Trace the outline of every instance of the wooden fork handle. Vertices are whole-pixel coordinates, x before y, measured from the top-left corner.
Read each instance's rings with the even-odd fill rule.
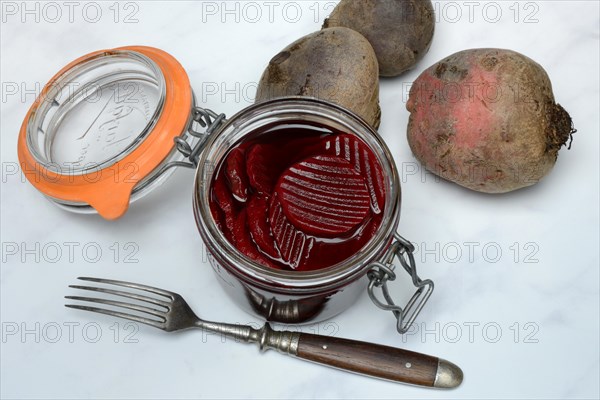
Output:
[[[365,375],[405,383],[438,388],[454,388],[461,384],[463,377],[463,372],[458,366],[445,360],[423,354],[397,348],[347,339],[300,333],[296,356],[303,359]]]

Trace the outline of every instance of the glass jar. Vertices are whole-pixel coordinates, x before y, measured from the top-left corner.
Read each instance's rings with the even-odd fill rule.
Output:
[[[373,281],[377,278],[379,265],[389,265],[389,251],[398,252],[398,245],[392,245],[400,216],[401,191],[397,170],[392,156],[383,139],[362,119],[343,107],[316,99],[301,97],[289,97],[269,101],[248,107],[230,118],[209,138],[200,158],[195,180],[194,199],[194,212],[200,233],[207,248],[210,262],[224,288],[241,307],[270,321],[293,323],[314,322],[329,318],[349,307],[369,285],[369,270]],[[315,127],[328,132],[346,132],[355,135],[365,143],[376,157],[384,172],[386,197],[382,223],[374,237],[360,251],[344,261],[328,268],[306,272],[278,270],[262,266],[241,254],[225,237],[212,218],[209,204],[212,184],[217,168],[231,149],[244,140],[250,140],[287,126],[304,127],[308,129]],[[428,296],[433,285],[428,281],[419,297]],[[412,307],[421,306],[417,301]]]
[[[206,246],[211,264],[225,290],[244,309],[266,320],[287,323],[314,322],[329,318],[349,307],[366,290],[377,307],[394,312],[398,331],[404,334],[432,293],[434,283],[417,277],[412,244],[395,233],[399,222],[401,192],[397,170],[391,154],[381,137],[362,119],[343,107],[317,99],[304,97],[282,98],[249,106],[226,121],[225,116],[196,106],[186,71],[173,57],[161,50],[148,47],[134,46],[91,53],[69,64],[50,80],[32,106],[24,120],[19,137],[18,152],[23,171],[31,183],[54,203],[69,211],[90,213],[95,212],[108,219],[120,218],[132,202],[146,194],[169,175],[175,167],[195,167],[194,214],[199,231]],[[260,265],[240,253],[224,236],[214,221],[209,208],[211,185],[216,170],[228,152],[242,140],[248,140],[286,126],[309,127],[355,135],[365,143],[377,158],[385,175],[386,197],[381,226],[365,246],[345,261],[324,269],[306,272],[274,270]],[[388,291],[387,282],[395,280],[395,258],[411,277],[416,290],[404,308],[395,304]],[[198,125],[206,129],[199,133]]]

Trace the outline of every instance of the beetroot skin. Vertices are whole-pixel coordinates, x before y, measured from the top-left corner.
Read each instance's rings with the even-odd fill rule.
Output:
[[[411,112],[408,128],[408,141],[415,156],[428,170],[446,179],[473,190],[489,193],[504,193],[535,184],[550,172],[556,161],[559,149],[568,142],[574,132],[570,116],[561,106],[555,103],[550,80],[544,69],[531,59],[514,51],[499,49],[473,49],[456,53],[432,66],[420,75],[411,88],[407,108]]]

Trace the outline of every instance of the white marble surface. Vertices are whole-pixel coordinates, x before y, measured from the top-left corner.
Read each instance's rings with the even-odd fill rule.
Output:
[[[2,182],[1,201],[2,264],[1,273],[1,397],[6,398],[565,398],[598,398],[599,394],[599,45],[599,14],[598,1],[551,1],[476,3],[470,18],[468,2],[436,2],[439,20],[432,49],[412,73],[381,83],[382,132],[404,174],[401,232],[419,245],[420,274],[436,281],[436,291],[418,320],[418,332],[402,337],[395,333],[393,318],[372,305],[365,294],[352,308],[329,322],[301,329],[398,346],[447,358],[462,366],[466,378],[461,388],[450,392],[426,390],[347,374],[269,353],[260,355],[255,348],[192,332],[172,335],[141,326],[134,334],[122,321],[65,309],[63,297],[77,276],[90,275],[138,281],[178,291],[206,318],[233,322],[258,323],[240,310],[224,295],[203,255],[203,245],[195,227],[191,209],[192,171],[178,170],[168,182],[137,204],[118,222],[107,222],[96,216],[72,215],[56,208],[15,172],[17,133],[37,90],[64,64],[90,51],[134,44],[156,46],[173,54],[185,67],[203,105],[230,115],[251,103],[256,83],[269,58],[294,39],[317,29],[335,2],[222,2],[160,1],[73,3],[2,2],[1,53],[2,80],[1,127]],[[571,113],[578,129],[572,151],[562,150],[555,170],[536,187],[503,196],[480,195],[425,175],[412,157],[404,135],[408,116],[405,106],[407,87],[425,67],[456,51],[473,47],[498,47],[519,50],[542,64],[552,79],[557,100]],[[493,23],[497,8],[503,15]]]

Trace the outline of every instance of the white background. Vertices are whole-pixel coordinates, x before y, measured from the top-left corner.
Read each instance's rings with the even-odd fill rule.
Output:
[[[436,281],[435,293],[418,319],[418,328],[404,338],[396,333],[392,316],[375,308],[365,294],[352,308],[330,321],[300,329],[403,347],[449,359],[464,368],[465,382],[453,392],[426,390],[339,372],[271,353],[259,354],[258,349],[196,332],[170,335],[141,325],[136,333],[121,320],[65,309],[63,295],[76,294],[67,288],[77,276],[88,275],[136,281],[179,291],[204,318],[257,325],[259,321],[237,308],[219,287],[208,263],[193,219],[191,203],[193,172],[179,169],[168,182],[140,201],[119,221],[109,223],[96,216],[71,215],[53,206],[14,170],[17,165],[16,144],[21,121],[42,85],[67,62],[95,50],[138,44],[160,47],[175,56],[186,69],[201,104],[229,115],[251,104],[257,81],[270,58],[298,37],[318,29],[335,2],[239,2],[143,1],[124,3],[39,3],[3,2],[1,36],[2,267],[1,272],[1,394],[3,398],[286,398],[598,398],[599,394],[599,49],[599,7],[597,1],[499,1],[485,7],[486,2],[435,2],[438,20],[432,49],[413,72],[381,82],[382,132],[403,174],[402,234],[417,244],[420,275]],[[407,88],[422,70],[451,53],[471,47],[501,47],[524,53],[544,66],[552,80],[556,99],[571,113],[578,131],[571,151],[562,150],[554,171],[537,186],[509,194],[493,196],[475,193],[433,178],[416,165],[405,138],[408,113],[405,109]],[[408,285],[405,278],[398,291],[408,297]],[[66,243],[77,242],[71,255]]]

